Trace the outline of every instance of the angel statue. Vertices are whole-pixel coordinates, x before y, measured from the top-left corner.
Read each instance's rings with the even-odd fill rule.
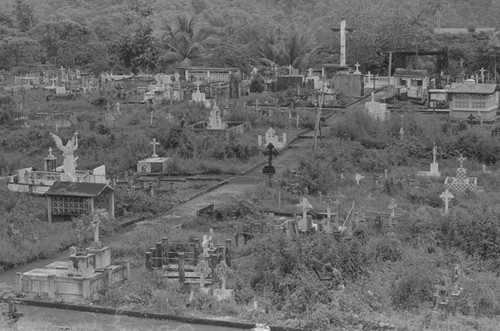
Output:
[[[68,177],[70,181],[76,181],[76,159],[73,154],[76,149],[77,151],[78,145],[78,132],[75,132],[70,140],[64,146],[62,139],[56,135],[50,132],[50,134],[54,140],[56,145],[63,153],[64,158],[63,163],[64,174]]]

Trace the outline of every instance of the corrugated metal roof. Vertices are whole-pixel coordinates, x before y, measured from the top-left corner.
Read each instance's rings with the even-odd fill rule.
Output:
[[[70,182],[57,182],[44,194],[50,196],[66,196],[89,197],[95,197],[100,195],[106,191],[113,191],[115,190],[108,185],[103,183]]]
[[[393,76],[398,77],[407,77],[424,78],[428,76],[428,74],[427,70],[409,70],[398,68],[397,68]]]
[[[495,92],[497,86],[496,84],[492,84],[484,83],[486,84],[464,83],[452,83],[450,89],[449,87],[448,93],[460,93],[483,94],[491,94]]]

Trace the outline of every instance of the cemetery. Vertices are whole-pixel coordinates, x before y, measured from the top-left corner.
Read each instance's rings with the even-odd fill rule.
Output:
[[[496,330],[500,321],[499,238],[500,140],[497,56],[500,48],[496,30],[479,28],[484,22],[497,27],[499,6],[453,3],[418,3],[404,0],[396,6],[387,0],[371,4],[311,1],[142,1],[62,4],[56,17],[47,1],[10,1],[0,7],[0,49],[0,303],[7,303],[0,319],[0,327],[27,329],[25,321],[33,322],[27,304],[18,311],[15,304],[31,301],[55,306],[69,304],[154,316],[174,316],[182,321],[206,320],[259,330]],[[441,34],[459,21],[469,28]]]

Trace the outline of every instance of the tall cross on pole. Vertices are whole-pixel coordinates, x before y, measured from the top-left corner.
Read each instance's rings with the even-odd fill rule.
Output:
[[[278,151],[277,151],[272,143],[268,143],[266,150],[263,151],[263,155],[268,156],[268,166],[263,167],[263,174],[268,174],[269,186],[270,188],[272,185],[272,177],[275,173],[275,169],[273,165],[272,164],[272,160],[273,156],[277,156],[278,155]]]
[[[158,155],[156,153],[156,146],[160,145],[159,144],[159,141],[158,143],[154,137],[152,142],[149,143],[153,146],[153,152],[152,157],[158,157]]]

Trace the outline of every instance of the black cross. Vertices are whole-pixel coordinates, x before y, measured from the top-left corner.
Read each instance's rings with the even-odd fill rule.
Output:
[[[277,151],[272,143],[267,144],[267,149],[263,151],[264,155],[268,156],[268,166],[263,167],[263,173],[268,175],[269,181],[269,187],[273,186],[272,185],[272,177],[275,173],[275,169],[272,165],[272,160],[273,156],[277,156],[278,155],[278,151]]]
[[[470,126],[471,124],[471,129],[473,126],[473,121],[474,121],[476,117],[474,115],[470,114],[468,118],[467,116],[467,121],[468,119]]]
[[[272,166],[272,157],[278,155],[278,151],[277,151],[272,143],[269,143],[267,146],[267,150],[264,150],[263,153],[266,156],[268,156],[268,166]]]

